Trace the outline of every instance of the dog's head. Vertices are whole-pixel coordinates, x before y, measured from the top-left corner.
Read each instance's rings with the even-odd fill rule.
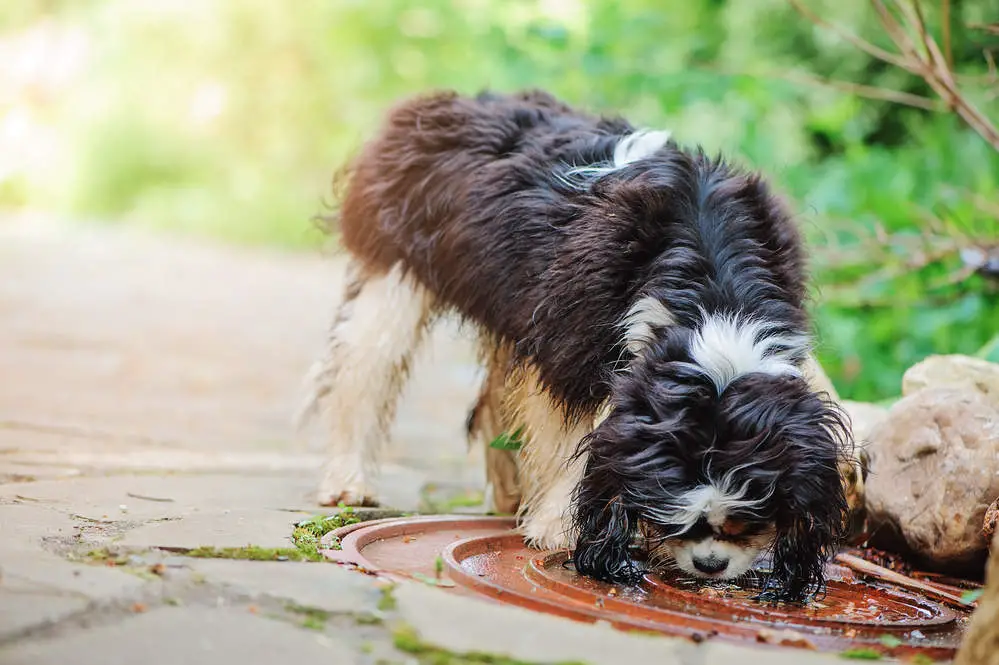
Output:
[[[788,336],[771,335],[768,343],[765,328],[745,331],[756,346],[752,372],[739,372],[738,337],[732,337],[722,359],[712,357],[703,343],[705,334],[678,327],[666,330],[615,380],[613,409],[581,444],[580,453],[587,456],[586,470],[573,506],[578,539],[573,561],[580,572],[608,581],[634,583],[643,573],[628,551],[636,534],[644,534],[651,567],[674,565],[691,575],[712,579],[735,579],[747,573],[761,553],[772,554],[772,572],[767,582],[770,597],[795,602],[823,586],[823,566],[845,526],[847,505],[838,467],[849,450],[849,425],[841,411],[812,389],[783,352],[795,344]]]

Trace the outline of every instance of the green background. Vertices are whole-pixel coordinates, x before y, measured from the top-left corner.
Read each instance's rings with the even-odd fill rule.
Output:
[[[638,125],[671,128],[682,141],[720,150],[767,173],[778,189],[792,199],[812,247],[820,358],[844,396],[881,401],[896,395],[903,370],[929,353],[978,352],[999,329],[995,283],[977,275],[948,279],[961,265],[956,246],[997,241],[999,154],[953,115],[874,100],[812,81],[821,78],[931,95],[919,78],[878,61],[799,15],[786,0],[448,0],[417,2],[398,0],[201,0],[197,2],[135,0],[19,1],[0,7],[0,44],[22,44],[40,34],[73,45],[51,68],[71,70],[61,83],[26,91],[0,79],[0,122],[30,121],[33,158],[0,162],[0,207],[48,211],[76,220],[150,227],[238,242],[307,249],[323,240],[310,221],[329,199],[329,177],[369,134],[388,105],[404,96],[431,88],[512,90],[538,86],[591,109],[622,113]],[[964,25],[999,20],[999,1],[951,0],[955,67],[973,76],[987,73],[982,50],[997,47],[999,37]],[[811,10],[888,48],[868,0],[809,0]],[[977,103],[995,119],[998,102],[985,85],[971,90]],[[928,21],[939,34],[938,7],[927,2]],[[920,261],[923,252],[942,248],[931,262]],[[935,238],[926,247],[920,237],[930,230]]]

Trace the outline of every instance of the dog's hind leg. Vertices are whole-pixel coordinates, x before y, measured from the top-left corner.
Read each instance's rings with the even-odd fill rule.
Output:
[[[320,417],[327,448],[327,458],[318,490],[318,502],[323,505],[377,505],[374,483],[379,469],[379,454],[387,442],[401,391],[407,378],[412,358],[428,329],[432,313],[432,299],[428,291],[403,274],[401,263],[385,273],[367,274],[355,263],[349,267],[344,297],[334,317],[322,359],[314,365],[310,378],[309,397],[300,414],[299,423],[314,415]]]

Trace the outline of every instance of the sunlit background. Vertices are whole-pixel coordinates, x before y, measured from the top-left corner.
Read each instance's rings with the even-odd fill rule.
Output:
[[[329,177],[371,132],[387,105],[409,94],[443,86],[460,90],[545,88],[580,106],[627,115],[635,124],[672,128],[682,141],[720,150],[763,170],[794,201],[813,248],[821,359],[845,396],[874,401],[895,396],[903,369],[932,352],[978,353],[996,335],[999,319],[995,281],[974,262],[994,248],[999,236],[999,150],[942,103],[921,76],[867,54],[844,31],[889,50],[895,48],[870,0],[804,0],[805,14],[786,0],[171,0],[12,0],[0,4],[0,207],[8,214],[46,214],[79,223],[130,225],[236,243],[263,244],[308,251],[322,242],[310,219],[328,201]],[[988,53],[999,56],[999,0],[925,0],[925,23],[959,74],[963,92],[995,126],[999,91]]]

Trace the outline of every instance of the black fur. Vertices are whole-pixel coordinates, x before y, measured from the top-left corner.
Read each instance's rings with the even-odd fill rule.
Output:
[[[797,377],[748,374],[734,381],[720,394],[691,361],[689,342],[708,314],[738,313],[774,323],[768,334],[810,334],[805,305],[804,254],[799,234],[787,211],[760,178],[672,141],[646,159],[597,177],[572,175],[570,166],[608,163],[621,139],[635,130],[624,120],[597,118],[574,110],[544,93],[466,98],[447,93],[413,100],[397,108],[354,165],[341,220],[342,243],[371,270],[386,270],[397,263],[434,294],[440,308],[452,309],[513,350],[515,362],[532,365],[569,422],[592,417],[606,399],[614,404],[610,417],[580,443],[579,453],[589,455],[585,475],[572,506],[579,535],[574,560],[579,571],[602,580],[634,582],[641,573],[627,551],[641,520],[656,521],[656,508],[705,479],[707,466],[718,472],[752,463],[742,472],[756,497],[772,495],[762,515],[778,527],[772,581],[780,600],[799,600],[822,586],[822,566],[840,534],[847,506],[836,466],[849,447],[847,424],[838,412]],[[634,302],[645,295],[659,298],[677,319],[634,359],[622,344],[620,323]]]

